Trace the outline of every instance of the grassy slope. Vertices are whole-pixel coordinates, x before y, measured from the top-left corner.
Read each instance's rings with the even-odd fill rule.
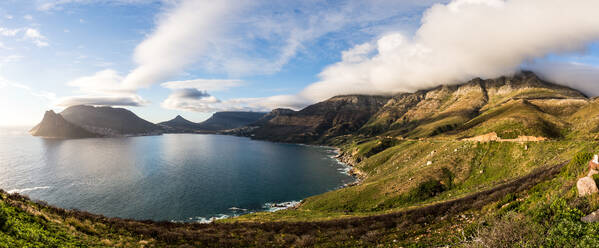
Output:
[[[567,160],[580,150],[589,147],[599,147],[599,143],[590,142],[559,141],[519,143],[480,143],[460,141],[433,140],[423,141],[398,140],[395,146],[373,155],[368,152],[381,143],[377,140],[350,146],[349,151],[359,157],[369,155],[356,166],[368,176],[358,185],[326,193],[306,199],[299,209],[282,211],[274,213],[259,213],[243,216],[233,220],[238,221],[257,220],[261,221],[294,220],[320,220],[335,217],[373,215],[397,211],[409,207],[413,207],[460,197],[492,187],[514,178],[528,174],[537,168],[557,164]],[[427,165],[429,161],[433,164]]]

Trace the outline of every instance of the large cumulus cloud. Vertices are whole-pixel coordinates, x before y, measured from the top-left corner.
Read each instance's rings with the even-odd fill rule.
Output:
[[[321,80],[309,86],[301,92],[301,96],[317,101],[339,94],[390,94],[400,92],[409,92],[442,84],[451,84],[477,77],[490,78],[511,74],[519,70],[522,64],[550,54],[581,51],[590,43],[599,39],[599,22],[596,12],[599,7],[599,0],[455,0],[448,4],[437,4],[430,8],[423,17],[421,26],[413,37],[408,37],[401,33],[389,33],[374,41],[359,45],[345,52],[341,61],[326,68],[320,75]],[[589,82],[597,86],[596,81],[569,81],[571,86],[584,90],[589,88]],[[549,79],[570,79],[546,73]]]

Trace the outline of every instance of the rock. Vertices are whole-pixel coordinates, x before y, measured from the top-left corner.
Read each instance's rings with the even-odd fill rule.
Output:
[[[591,177],[584,177],[580,179],[579,179],[577,183],[577,187],[579,194],[580,197],[584,196],[599,192],[599,190],[595,182]]]
[[[597,222],[599,221],[599,210],[595,211],[590,214],[581,218],[581,221],[586,223],[590,223]]]
[[[592,170],[599,170],[599,164],[598,157],[596,154],[593,159],[589,163],[589,169]]]
[[[589,171],[587,177],[591,177],[591,179],[593,175],[598,174],[599,174],[599,171],[595,170],[596,169],[592,169],[590,170]]]

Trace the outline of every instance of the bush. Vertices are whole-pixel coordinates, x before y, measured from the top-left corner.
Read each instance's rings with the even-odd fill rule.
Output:
[[[431,197],[435,196],[444,191],[448,188],[447,187],[441,183],[441,181],[433,179],[430,179],[426,181],[419,184],[419,186],[411,191],[408,196],[409,200],[413,202],[425,200]]]
[[[588,152],[578,152],[572,159],[568,165],[564,167],[564,172],[571,176],[577,176],[583,173],[587,170],[587,166],[589,162],[593,158],[593,154]]]
[[[599,174],[595,174],[593,175],[592,176],[592,177],[596,184],[597,185],[599,186]]]
[[[6,211],[2,205],[0,205],[0,231],[6,232],[6,223],[8,220],[8,213],[7,215]]]

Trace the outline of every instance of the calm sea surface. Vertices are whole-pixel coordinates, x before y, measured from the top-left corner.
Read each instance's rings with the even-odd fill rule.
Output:
[[[108,216],[141,219],[184,221],[204,221],[209,218],[242,214],[254,211],[273,210],[269,204],[295,201],[334,189],[346,183],[352,182],[353,178],[343,173],[344,166],[333,159],[334,150],[327,148],[256,141],[239,137],[215,135],[173,134],[159,136],[63,140],[47,140],[33,137],[17,132],[0,132],[0,188],[7,191],[18,192],[59,207],[79,209]]]

